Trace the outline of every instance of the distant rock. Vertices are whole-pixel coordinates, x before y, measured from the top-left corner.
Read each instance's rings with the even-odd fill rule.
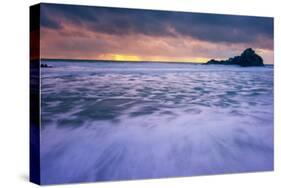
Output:
[[[206,64],[210,64],[227,65],[239,65],[243,67],[256,66],[264,66],[262,57],[256,54],[254,50],[250,48],[244,50],[242,54],[240,56],[236,56],[227,60],[219,60],[221,61],[215,60],[213,59],[208,61]]]
[[[49,66],[48,64],[41,64],[41,68],[51,68],[53,66]]]

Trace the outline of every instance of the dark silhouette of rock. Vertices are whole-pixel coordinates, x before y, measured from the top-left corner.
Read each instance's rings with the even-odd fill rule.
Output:
[[[51,68],[52,66],[47,65],[49,64],[41,64],[41,66],[40,64],[41,68]]]
[[[212,59],[205,64],[210,64],[227,65],[239,65],[243,67],[256,66],[264,66],[263,61],[263,60],[260,56],[256,54],[254,50],[250,48],[244,50],[240,56],[236,56],[227,60],[220,60],[220,61]]]

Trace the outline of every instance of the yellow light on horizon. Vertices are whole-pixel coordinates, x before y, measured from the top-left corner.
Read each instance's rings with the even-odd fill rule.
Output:
[[[105,60],[121,61],[141,61],[141,58],[137,56],[133,55],[117,54],[103,54],[99,56],[98,59]]]
[[[189,58],[189,62],[200,63],[204,63],[210,60],[209,58],[197,57],[195,58]]]
[[[118,54],[103,54],[99,56],[98,59],[103,60],[122,61],[136,61],[134,62],[141,61],[154,61],[173,62],[181,62],[200,63],[204,63],[208,61],[209,60],[208,58],[200,57],[192,57],[188,58],[178,57],[171,57],[155,56],[141,57],[136,55]]]
[[[152,61],[156,61],[171,62],[180,62],[195,63],[204,63],[208,61],[209,60],[208,58],[200,57],[194,57],[186,58],[178,57],[180,58],[174,57],[169,58],[165,57],[153,57],[149,60]]]

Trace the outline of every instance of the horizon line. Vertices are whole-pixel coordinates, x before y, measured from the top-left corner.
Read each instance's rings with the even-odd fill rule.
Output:
[[[76,61],[93,62],[117,62],[124,63],[128,62],[139,63],[179,63],[196,64],[203,64],[207,62],[196,62],[180,61],[156,61],[150,60],[146,61],[142,60],[107,60],[91,59],[75,59],[59,58],[41,58],[38,60],[49,61]]]
[[[127,63],[131,63],[129,62],[136,63],[173,63],[190,64],[205,64],[208,62],[199,62],[181,61],[156,61],[150,60],[146,61],[136,60],[108,60],[90,59],[77,59],[59,58],[40,58],[36,60],[51,61],[66,61],[79,62],[79,61],[86,62],[112,62]],[[265,65],[274,65],[274,63],[266,63],[264,62]],[[33,61],[37,59],[31,59]]]

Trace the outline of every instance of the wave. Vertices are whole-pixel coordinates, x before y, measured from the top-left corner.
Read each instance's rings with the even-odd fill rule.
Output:
[[[130,63],[125,70],[117,65],[103,64],[76,64],[70,63],[57,65],[53,69],[42,70],[42,101],[41,163],[42,183],[60,183],[151,178],[245,172],[273,170],[273,71],[269,68],[246,69],[234,67],[220,68],[216,66],[202,66],[204,71],[198,66],[189,65],[183,69],[184,65],[156,64],[140,65],[139,69]]]

